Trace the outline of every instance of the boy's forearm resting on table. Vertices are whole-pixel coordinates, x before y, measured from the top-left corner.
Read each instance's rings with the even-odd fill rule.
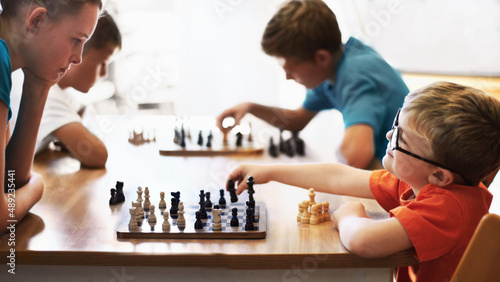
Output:
[[[369,179],[371,172],[350,167],[342,164],[321,163],[319,164],[287,165],[242,165],[231,174],[229,178],[233,178],[234,181],[238,182],[238,193],[241,193],[246,187],[246,179],[252,175],[257,183],[266,183],[271,181],[275,181],[290,185],[307,189],[314,187],[316,191],[329,193],[367,198],[373,198],[369,185]]]
[[[31,177],[26,185],[19,188],[13,193],[2,193],[0,201],[0,233],[4,233],[10,224],[9,220],[16,220],[17,223],[27,215],[29,211],[42,197],[44,185],[42,177],[38,173],[31,172]],[[6,175],[7,179],[10,175]]]
[[[395,217],[381,220],[375,220],[371,219],[366,216],[360,217],[358,216],[348,215],[338,218],[334,216],[334,222],[336,222],[341,241],[346,248],[351,252],[362,257],[373,258],[378,258],[383,257],[411,248],[412,244],[406,232],[401,224]]]

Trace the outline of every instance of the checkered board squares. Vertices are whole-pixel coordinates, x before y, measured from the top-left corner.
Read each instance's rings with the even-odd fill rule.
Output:
[[[199,210],[199,205],[192,205],[186,206],[184,215],[186,222],[186,226],[184,230],[180,230],[177,225],[176,219],[169,218],[171,226],[169,232],[163,232],[162,228],[163,220],[163,215],[158,212],[156,213],[157,221],[154,231],[151,230],[146,217],[144,220],[140,229],[136,231],[130,231],[127,225],[120,225],[117,231],[117,237],[125,239],[243,239],[266,238],[266,233],[267,225],[265,204],[261,202],[256,202],[255,209],[255,219],[254,223],[255,229],[251,231],[245,231],[246,215],[246,205],[243,203],[233,203],[222,209],[221,217],[222,231],[213,231],[212,226],[212,210],[207,208],[207,220],[202,220],[205,228],[197,230],[193,228],[196,220],[195,216],[195,212]],[[232,215],[231,211],[235,206],[238,210],[239,227],[234,227],[230,226]]]

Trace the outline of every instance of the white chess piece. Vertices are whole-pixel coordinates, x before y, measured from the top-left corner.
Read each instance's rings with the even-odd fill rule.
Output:
[[[149,199],[150,198],[149,191],[149,190],[147,186],[144,191],[144,195],[145,199],[144,200],[143,207],[144,211],[149,211],[149,206],[150,208],[151,203]]]
[[[129,209],[130,216],[129,227],[129,231],[135,231],[139,229],[137,224],[136,217],[136,207],[133,207]]]
[[[165,194],[164,192],[160,192],[160,201],[158,207],[161,211],[161,209],[166,209],[167,205],[165,199]]]
[[[212,227],[214,231],[221,231],[222,229],[221,220],[221,216],[220,216],[222,211],[219,209],[213,209],[212,212],[213,225]]]
[[[149,207],[150,213],[148,218],[148,222],[151,227],[152,232],[153,231],[157,221],[156,218],[155,213],[154,215],[155,210],[155,206],[154,205],[150,205]]]
[[[143,200],[142,197],[143,190],[142,192],[142,187],[138,187],[138,188],[137,192],[138,196],[136,201],[140,203],[142,203]]]
[[[184,207],[183,202],[179,202],[178,207],[179,208],[178,213],[177,224],[178,228],[185,228],[186,224],[186,222],[184,216]]]
[[[163,220],[162,228],[164,232],[169,232],[170,230],[170,226],[171,226],[169,222],[169,215],[168,211],[164,211],[163,216],[164,222]]]

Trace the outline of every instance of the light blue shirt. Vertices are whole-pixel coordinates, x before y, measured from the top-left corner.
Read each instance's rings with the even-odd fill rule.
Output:
[[[4,102],[8,109],[8,119],[9,121],[12,115],[10,104],[10,94],[12,86],[12,78],[11,80],[12,70],[10,58],[9,51],[5,42],[0,39],[0,100]]]
[[[342,113],[345,127],[357,124],[366,124],[372,127],[374,132],[375,155],[381,159],[385,155],[387,144],[386,133],[390,130],[397,111],[402,105],[405,97],[409,91],[400,74],[385,61],[375,50],[356,39],[351,37],[344,46],[344,51],[339,62],[334,84],[326,81],[316,88],[308,90],[303,106],[308,110],[316,112],[327,109],[337,109]]]

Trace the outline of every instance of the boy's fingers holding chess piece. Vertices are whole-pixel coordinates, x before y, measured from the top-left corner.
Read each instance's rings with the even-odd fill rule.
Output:
[[[247,189],[248,185],[247,183],[248,177],[252,176],[256,184],[261,184],[269,182],[266,172],[268,167],[263,165],[241,165],[228,175],[228,180],[231,179],[236,183],[238,183],[236,189],[236,193],[239,195],[245,190]]]

